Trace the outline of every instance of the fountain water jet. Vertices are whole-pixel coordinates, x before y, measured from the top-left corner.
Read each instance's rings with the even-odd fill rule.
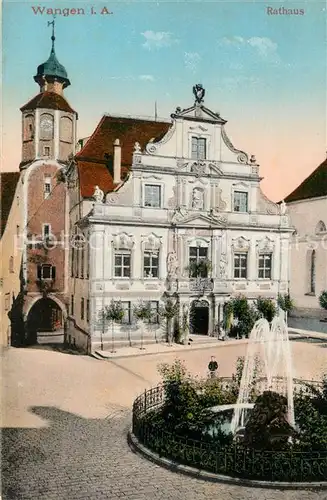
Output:
[[[244,427],[246,411],[246,406],[249,402],[251,389],[252,389],[254,380],[255,362],[256,358],[263,360],[264,378],[259,380],[264,385],[259,387],[262,391],[269,390],[277,392],[283,395],[287,398],[288,406],[288,423],[294,427],[295,423],[294,416],[293,387],[293,376],[292,359],[287,327],[284,320],[283,311],[280,311],[279,315],[276,315],[270,326],[266,319],[260,319],[256,322],[250,335],[241,380],[239,393],[231,424],[231,430],[234,435]]]

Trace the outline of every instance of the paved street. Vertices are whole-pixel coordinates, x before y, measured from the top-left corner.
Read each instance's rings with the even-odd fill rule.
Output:
[[[164,361],[172,362],[176,357],[174,353],[108,361],[100,361],[84,356],[70,355],[39,349],[10,349],[4,354],[3,367],[3,463],[3,499],[34,500],[124,499],[129,500],[202,500],[207,499],[220,500],[327,500],[327,492],[270,490],[209,483],[173,473],[151,463],[131,452],[126,441],[126,434],[130,424],[130,407],[134,397],[147,387],[155,384],[159,379],[156,369],[158,363]],[[189,351],[178,357],[184,359],[190,371],[203,375],[210,355],[215,354],[219,362],[222,375],[230,375],[237,356],[244,354],[245,346],[227,346],[221,347],[211,347],[207,350]],[[296,374],[315,378],[327,363],[327,349],[317,344],[292,343]]]

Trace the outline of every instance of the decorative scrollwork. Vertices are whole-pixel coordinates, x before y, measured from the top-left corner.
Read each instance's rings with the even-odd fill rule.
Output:
[[[222,139],[229,150],[238,155],[236,160],[240,163],[247,164],[249,160],[247,154],[243,151],[236,149],[228,137],[224,127],[222,127],[221,130]]]

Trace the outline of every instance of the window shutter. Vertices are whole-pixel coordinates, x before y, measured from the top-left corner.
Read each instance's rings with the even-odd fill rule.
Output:
[[[54,266],[52,266],[52,279],[54,280],[56,277],[56,267]]]
[[[43,266],[39,265],[37,267],[37,279],[40,280],[41,280],[42,276],[42,267]]]

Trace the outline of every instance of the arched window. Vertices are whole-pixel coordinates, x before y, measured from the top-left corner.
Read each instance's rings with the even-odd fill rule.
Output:
[[[72,120],[68,117],[62,117],[60,120],[60,140],[65,142],[72,143],[73,141],[73,124]]]
[[[323,233],[321,232],[326,232],[326,227],[325,223],[321,220],[320,220],[317,225],[315,231],[316,234]]]
[[[29,114],[25,116],[23,124],[23,135],[24,141],[29,141],[33,139],[34,137],[34,116],[31,114]]]
[[[311,253],[310,266],[310,293],[315,294],[316,282],[316,251],[314,250],[313,249]]]

